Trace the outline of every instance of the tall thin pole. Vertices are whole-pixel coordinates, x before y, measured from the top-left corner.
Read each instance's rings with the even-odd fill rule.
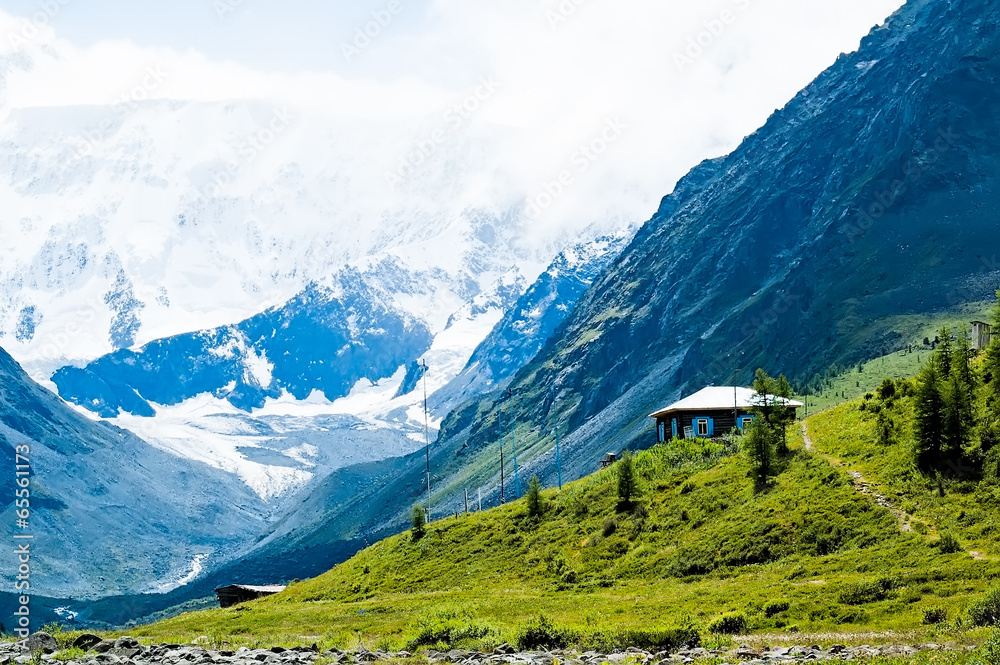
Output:
[[[501,474],[500,478],[501,486],[501,495],[500,499],[502,505],[505,503],[504,473],[504,453],[503,448],[501,445],[500,452]]]
[[[509,423],[512,436],[512,442],[515,482],[515,499],[520,498],[520,488],[518,470],[516,443],[516,430],[514,426],[512,395],[512,390],[508,387],[508,396],[510,419]]]
[[[464,492],[465,500],[465,513],[467,514],[469,511],[469,507],[468,492],[467,487]]]
[[[738,428],[739,423],[738,420],[738,401],[736,381],[734,379],[734,427]]]
[[[425,361],[421,360],[423,386],[424,397],[423,401],[424,417],[424,427],[426,460],[427,492],[426,508],[427,521],[430,521],[431,517],[430,507],[431,505],[431,473],[429,451],[428,403],[427,397],[426,376],[428,368]]]
[[[561,490],[562,486],[561,461],[560,442],[558,428],[558,419],[555,420],[554,427],[556,450],[557,472],[559,489]],[[555,413],[556,396],[555,383],[553,379],[552,390],[552,412]]]
[[[482,493],[481,486],[478,490],[478,511],[482,513]]]

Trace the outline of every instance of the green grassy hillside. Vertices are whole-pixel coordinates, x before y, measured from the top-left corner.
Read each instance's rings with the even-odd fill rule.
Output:
[[[229,609],[192,613],[130,632],[159,640],[189,640],[205,634],[220,645],[319,643],[324,646],[417,647],[422,645],[488,647],[504,641],[523,643],[525,626],[542,622],[551,631],[567,630],[578,643],[607,646],[664,642],[675,628],[693,628],[710,640],[721,616],[736,615],[740,630],[785,635],[770,640],[802,641],[802,632],[826,634],[839,641],[880,631],[883,640],[925,631],[931,639],[943,629],[953,638],[957,622],[1000,574],[992,528],[999,490],[989,485],[939,487],[912,468],[905,441],[894,450],[875,450],[873,416],[858,400],[818,415],[808,422],[814,449],[807,449],[796,425],[789,454],[781,460],[777,477],[765,491],[755,492],[748,465],[731,442],[673,442],[636,455],[643,497],[627,510],[618,505],[614,467],[544,495],[546,507],[541,519],[529,518],[524,500],[489,511],[433,522],[422,540],[401,533],[371,547],[320,577],[294,584],[281,595]],[[943,528],[957,535],[963,550],[946,554],[936,544]],[[852,472],[887,495],[881,506],[872,491],[858,492]],[[925,627],[925,615],[945,623]]]

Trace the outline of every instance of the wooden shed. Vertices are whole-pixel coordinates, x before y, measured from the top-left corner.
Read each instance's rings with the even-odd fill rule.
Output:
[[[284,590],[287,587],[283,585],[269,585],[259,586],[234,584],[214,589],[220,605],[224,608],[259,598],[276,594]]]
[[[763,404],[761,399],[766,399],[768,404],[783,406],[793,410],[804,405],[800,402],[770,395],[763,398],[752,389],[739,387],[719,387],[711,386],[649,415],[656,420],[657,441],[664,442],[676,438],[711,438],[721,436],[736,429],[743,429],[753,419],[752,408]]]

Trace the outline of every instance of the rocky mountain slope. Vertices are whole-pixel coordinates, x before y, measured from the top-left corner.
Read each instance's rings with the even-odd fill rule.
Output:
[[[33,533],[31,591],[37,596],[89,598],[139,591],[162,592],[177,588],[197,576],[204,567],[233,557],[265,527],[271,508],[235,478],[210,467],[178,458],[152,447],[126,431],[79,415],[48,391],[34,383],[8,354],[0,349],[0,453],[12,469],[3,481],[5,510],[13,516],[14,451],[24,445],[31,467],[29,528],[18,528],[9,520],[8,532]],[[13,566],[0,573],[10,590],[18,570]]]
[[[785,373],[801,386],[833,364],[847,365],[906,344],[924,316],[990,297],[1000,281],[1000,266],[996,262],[1000,127],[996,83],[1000,75],[1000,33],[993,3],[913,0],[863,40],[858,52],[843,56],[727,157],[702,163],[684,178],[612,266],[588,290],[555,339],[511,381],[513,399],[502,404],[525,429],[540,474],[553,480],[552,430],[558,423],[574,433],[564,440],[564,456],[580,471],[593,467],[604,450],[651,443],[652,431],[646,413],[682,394],[714,382],[748,382],[755,367]],[[484,451],[489,460],[495,458],[497,404],[490,397],[458,408],[443,424],[440,442],[458,451]],[[456,472],[470,463],[463,456],[451,465]]]

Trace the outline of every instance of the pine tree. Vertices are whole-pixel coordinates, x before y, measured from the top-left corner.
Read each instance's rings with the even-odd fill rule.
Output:
[[[932,357],[938,364],[938,376],[943,380],[950,378],[953,359],[953,350],[950,331],[946,326],[941,329],[939,336],[940,341],[935,352]]]
[[[974,403],[975,383],[971,360],[971,346],[968,338],[967,331],[963,330],[957,337],[957,341],[951,349],[950,368],[951,372],[946,385],[941,387],[944,401],[944,423],[943,442],[944,452],[948,459],[957,463],[964,455],[965,447],[970,441],[975,424]],[[942,346],[939,352],[944,353],[949,350]]]
[[[939,373],[939,363],[931,361],[923,367],[918,378],[915,405],[915,430],[917,438],[917,453],[918,463],[926,469],[934,468],[940,463],[944,432],[944,404]]]
[[[411,532],[411,536],[414,541],[418,540],[425,535],[426,515],[426,511],[424,507],[419,504],[413,506],[411,513],[411,521],[412,527]]]
[[[994,331],[991,341],[986,350],[983,368],[983,386],[985,406],[984,422],[981,427],[981,444],[984,451],[988,451],[996,445],[1000,444],[1000,291],[997,291],[997,304],[994,306],[992,320]]]
[[[634,460],[631,451],[625,451],[621,459],[617,464],[617,488],[619,501],[619,505],[625,508],[630,507],[634,499],[638,497],[639,493],[638,485],[634,465]]]
[[[758,488],[765,486],[773,467],[774,433],[763,417],[758,416],[752,420],[746,430],[743,440],[743,449],[749,459],[754,477]]]
[[[541,495],[542,486],[537,476],[534,476],[529,483],[526,496],[526,500],[529,517],[540,517],[544,511],[543,499]]]

